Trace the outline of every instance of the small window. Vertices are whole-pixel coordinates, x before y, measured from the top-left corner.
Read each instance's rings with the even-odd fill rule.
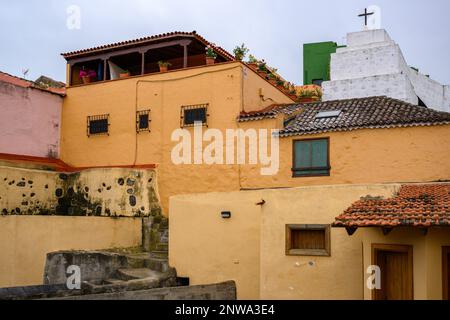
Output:
[[[136,117],[136,128],[137,132],[150,131],[150,110],[145,110],[143,111],[138,111]]]
[[[181,109],[181,127],[185,127],[194,126],[195,122],[201,122],[203,126],[207,126],[207,118],[208,116],[207,112],[208,106],[206,103],[205,105],[183,106]]]
[[[330,233],[330,225],[286,225],[286,255],[318,256],[331,256]]]
[[[327,176],[330,174],[329,155],[329,138],[324,139],[320,139],[298,140],[293,142],[293,177],[322,176]]]
[[[109,115],[107,114],[105,115],[88,116],[87,121],[87,134],[88,136],[95,135],[108,135],[109,133]]]
[[[333,118],[334,118],[338,117],[341,113],[341,111],[339,110],[335,110],[333,111],[322,111],[317,113],[315,117],[315,119]]]

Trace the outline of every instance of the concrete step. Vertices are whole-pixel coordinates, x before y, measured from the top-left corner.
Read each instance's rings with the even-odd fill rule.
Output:
[[[163,259],[168,259],[168,251],[166,250],[155,250],[150,253],[150,254],[152,258]]]
[[[156,250],[159,251],[168,251],[168,243],[163,243],[161,242],[156,245]]]
[[[166,259],[150,258],[145,261],[145,267],[156,271],[162,272],[166,272],[170,269],[169,268],[168,260]]]
[[[117,270],[116,275],[117,278],[121,280],[127,281],[139,279],[153,280],[157,281],[163,278],[164,274],[163,273],[146,268],[128,268],[124,269],[121,269]]]
[[[109,285],[107,284],[121,285],[126,283],[125,281],[117,279],[106,279],[105,281],[104,279],[104,284]]]

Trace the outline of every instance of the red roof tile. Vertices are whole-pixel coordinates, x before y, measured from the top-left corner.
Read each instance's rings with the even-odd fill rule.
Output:
[[[224,49],[211,43],[201,36],[196,33],[195,31],[191,32],[184,32],[176,31],[174,32],[166,33],[137,39],[133,40],[124,41],[106,45],[99,46],[87,49],[80,50],[61,54],[64,58],[69,59],[102,51],[124,47],[129,47],[148,43],[154,41],[161,40],[169,38],[188,36],[193,37],[204,44],[206,48],[208,45],[214,48],[216,52],[220,54],[226,58],[230,60],[235,60],[234,56],[232,55]]]
[[[368,197],[362,198],[350,206],[344,213],[337,217],[333,225],[335,227],[392,227],[405,226],[420,227],[443,226],[450,226],[450,183],[440,183],[438,184],[403,185],[395,197],[387,199]]]
[[[33,88],[39,90],[56,94],[63,96],[66,92],[65,87],[60,88],[48,87],[45,88],[37,85],[35,82],[31,81],[11,75],[0,71],[0,82],[4,82],[9,83],[13,85],[25,88]]]
[[[59,159],[48,158],[23,155],[9,154],[0,153],[0,161],[4,161],[19,164],[30,164],[34,165],[41,166],[49,170],[59,172],[76,172],[89,169],[102,168],[123,168],[146,169],[152,169],[157,168],[155,164],[128,165],[97,166],[81,167],[74,167],[70,165]]]

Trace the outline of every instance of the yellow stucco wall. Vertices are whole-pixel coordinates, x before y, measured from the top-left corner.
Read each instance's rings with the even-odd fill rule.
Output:
[[[293,256],[285,256],[285,224],[331,224],[336,216],[361,197],[368,195],[390,197],[399,187],[398,183],[385,185],[347,185],[321,186],[280,189],[172,196],[170,204],[170,241],[169,254],[170,264],[176,268],[180,276],[189,276],[193,284],[210,283],[226,280],[236,280],[238,299],[363,299],[364,295],[362,266],[363,260],[361,233],[357,233],[350,238],[344,229],[331,229],[331,257]],[[232,212],[231,220],[223,220],[220,214],[223,210]],[[267,201],[262,207],[255,204],[262,200]],[[315,263],[310,267],[309,262]]]
[[[310,186],[311,185],[347,184],[382,183],[399,182],[425,182],[441,180],[450,180],[450,163],[449,159],[450,141],[450,125],[439,126],[380,129],[367,129],[283,138],[280,139],[280,169],[277,175],[271,176],[263,176],[259,175],[260,167],[247,165],[241,168],[241,175],[245,178],[240,185],[245,188]],[[330,150],[330,176],[292,178],[292,156],[293,140],[317,138],[324,138],[329,136]],[[253,126],[252,122],[248,123],[247,127]]]
[[[173,130],[180,128],[180,106],[209,103],[208,127],[222,130],[237,128],[236,117],[244,107],[259,109],[275,102],[286,103],[293,102],[277,89],[239,62],[234,62],[206,67],[188,69],[165,73],[68,88],[63,108],[62,121],[62,140],[61,157],[63,161],[75,166],[148,164],[157,164],[159,187],[162,202],[167,215],[168,199],[171,195],[193,192],[222,191],[239,190],[239,169],[237,165],[208,166],[204,165],[174,165],[171,160],[171,150],[178,143],[170,141]],[[86,133],[86,116],[110,114],[110,135],[87,138]],[[135,125],[136,121],[135,108],[136,99],[138,110],[151,110],[151,132],[146,132],[136,135]],[[265,101],[259,97],[261,87]]]
[[[43,284],[44,267],[47,253],[62,250],[90,250],[139,246],[141,242],[141,219],[129,218],[79,217],[33,216],[0,216],[0,287],[22,286]]]

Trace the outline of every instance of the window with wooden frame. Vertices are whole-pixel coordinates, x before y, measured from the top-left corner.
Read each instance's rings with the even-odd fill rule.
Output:
[[[181,106],[180,125],[182,127],[189,127],[194,126],[195,122],[200,122],[204,126],[208,126],[207,122],[208,114],[208,104],[201,105]]]
[[[87,133],[88,137],[95,135],[109,135],[109,114],[108,114],[103,115],[87,116]]]
[[[316,139],[294,140],[293,143],[293,177],[323,176],[328,176],[330,173],[329,144],[329,138],[324,138],[322,139]]]
[[[142,111],[138,111],[136,114],[136,130],[139,134],[139,132],[150,131],[150,121],[151,123],[150,114],[150,110],[144,110]]]
[[[330,225],[302,224],[291,224],[286,226],[286,255],[315,256],[331,256],[330,229],[331,229]]]

